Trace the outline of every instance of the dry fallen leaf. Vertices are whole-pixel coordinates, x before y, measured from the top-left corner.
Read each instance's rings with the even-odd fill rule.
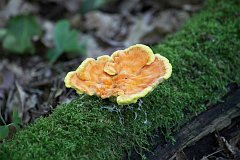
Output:
[[[226,137],[221,137],[217,136],[217,138],[219,145],[223,150],[223,151],[229,155],[229,157],[232,157],[237,160],[240,159],[240,150],[236,147],[230,144],[225,138]]]
[[[53,48],[54,45],[53,40],[53,35],[54,23],[50,21],[44,20],[42,20],[41,25],[42,23],[42,28],[44,32],[45,33],[41,36],[41,40],[42,42],[46,47]]]
[[[179,151],[175,154],[176,158],[176,160],[187,160],[187,158],[184,152],[182,151],[184,150],[181,150]]]
[[[171,33],[174,32],[181,27],[184,22],[189,18],[189,14],[187,12],[179,10],[174,10],[170,9],[170,10],[163,11],[159,13],[159,14],[154,20],[154,25],[156,28],[158,30],[163,34]]]
[[[120,32],[121,28],[121,16],[116,14],[109,14],[98,11],[90,11],[92,12],[88,12],[85,16],[86,21],[84,25],[84,27],[87,31],[96,30],[96,35],[102,37],[112,38],[118,34]]]
[[[129,46],[137,43],[141,43],[141,41],[140,40],[147,34],[151,31],[153,30],[154,26],[150,24],[150,22],[152,19],[152,12],[149,12],[140,17],[135,19],[134,22],[134,24],[130,27],[129,31],[128,36],[124,42],[125,46]]]

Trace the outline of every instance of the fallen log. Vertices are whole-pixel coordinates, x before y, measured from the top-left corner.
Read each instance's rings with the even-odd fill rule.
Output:
[[[0,159],[47,159],[51,160],[60,159],[121,159],[126,151],[129,153],[134,148],[139,148],[138,152],[141,158],[147,157],[143,153],[151,149],[153,145],[148,136],[152,133],[158,129],[162,131],[165,129],[165,135],[171,135],[173,130],[190,117],[194,116],[205,110],[206,104],[213,104],[227,92],[226,85],[233,82],[240,84],[240,58],[239,27],[240,23],[239,14],[239,9],[240,5],[238,0],[210,0],[208,4],[204,10],[189,21],[182,30],[175,35],[169,38],[163,43],[153,47],[155,53],[159,53],[168,58],[173,66],[173,74],[167,83],[160,85],[150,94],[142,99],[142,103],[137,103],[129,106],[129,109],[121,110],[121,113],[112,102],[89,96],[81,96],[67,104],[62,104],[56,108],[52,114],[45,118],[40,118],[33,124],[17,132],[15,136],[10,140],[0,144]],[[189,111],[187,116],[185,111]]]
[[[228,97],[227,97],[226,101],[218,104],[210,108],[206,111],[195,117],[188,123],[182,127],[180,131],[173,138],[177,141],[174,144],[170,142],[166,144],[161,144],[156,147],[153,152],[154,153],[149,156],[149,159],[154,160],[164,160],[171,159],[175,158],[177,153],[185,148],[190,145],[193,144],[205,136],[211,133],[220,131],[221,130],[229,126],[234,118],[239,117],[240,115],[240,89],[238,89]]]

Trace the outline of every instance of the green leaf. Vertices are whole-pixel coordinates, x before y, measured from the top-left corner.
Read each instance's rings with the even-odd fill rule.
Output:
[[[21,124],[21,119],[18,114],[18,111],[15,109],[13,112],[13,123],[16,124]]]
[[[101,7],[107,3],[112,1],[114,0],[84,0],[81,2],[80,11],[83,15],[84,14],[92,10],[97,9]]]
[[[87,48],[85,47],[87,46],[86,41],[80,41],[79,43],[79,47],[78,52],[71,52],[67,54],[67,57],[73,59],[71,58],[79,57],[81,54],[81,56],[85,55],[86,51]]]
[[[13,111],[13,122],[10,124],[8,125],[13,125],[17,130],[20,129],[20,125],[22,122],[22,121],[18,114],[18,110],[15,108]]]
[[[5,29],[0,29],[0,40],[2,40],[5,36],[7,34],[7,30]]]
[[[65,52],[75,52],[82,53],[83,49],[82,50],[82,46],[78,39],[78,32],[75,30],[70,30],[70,26],[68,21],[66,20],[60,20],[56,25],[53,32],[53,39],[55,46],[55,48],[48,51],[47,58],[51,61],[49,62],[54,63],[57,59],[62,54]]]
[[[15,37],[14,36],[9,34],[9,35],[6,36],[3,42],[3,48],[4,48],[10,51],[16,52],[20,50],[21,50],[21,49],[20,45],[16,45],[17,41]]]
[[[57,23],[55,28],[54,31],[54,40],[55,46],[59,51],[63,51],[70,52],[78,51],[79,47],[78,40],[78,32],[75,30],[70,30],[69,22],[66,20],[62,20]]]
[[[54,63],[62,53],[62,52],[56,49],[53,49],[49,50],[47,54],[47,58],[49,59],[50,63]]]
[[[5,126],[0,126],[0,140],[1,140],[7,137],[9,133],[9,129],[7,125],[3,125]]]
[[[35,18],[35,17],[28,15],[20,15],[22,16],[17,16],[13,17],[8,21],[7,26],[6,25],[7,31],[6,36],[3,41],[3,48],[11,52],[18,53],[18,54],[33,53],[35,52],[35,49],[31,41],[32,37],[36,35],[40,35],[41,33],[41,29]]]

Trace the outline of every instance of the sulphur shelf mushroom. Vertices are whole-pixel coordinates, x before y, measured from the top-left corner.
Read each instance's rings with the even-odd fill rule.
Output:
[[[172,71],[172,67],[168,59],[164,57],[159,54],[154,54],[152,50],[148,46],[140,44],[136,44],[124,50],[119,50],[113,53],[111,56],[105,55],[98,57],[97,60],[92,58],[88,58],[82,62],[80,66],[74,71],[68,73],[65,78],[65,83],[66,87],[70,88],[74,88],[79,95],[85,93],[89,95],[96,95],[103,99],[108,98],[115,99],[119,105],[123,105],[132,103],[136,103],[138,99],[145,96],[155,88],[158,84],[167,79],[171,76]]]

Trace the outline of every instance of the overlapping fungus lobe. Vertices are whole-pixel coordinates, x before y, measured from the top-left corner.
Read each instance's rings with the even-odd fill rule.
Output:
[[[128,95],[135,94],[142,91],[143,90],[149,86],[150,86],[157,80],[161,77],[163,76],[166,71],[166,69],[164,66],[163,61],[159,60],[157,59],[159,58],[155,58],[155,60],[151,65],[147,65],[143,67],[135,74],[130,75],[127,79],[119,80],[118,79],[119,88],[121,88],[121,86],[125,86],[124,89],[125,94]],[[163,66],[164,67],[159,67],[159,66]],[[163,81],[163,78],[162,79]]]
[[[170,77],[172,71],[172,67],[168,60],[164,57],[158,54],[154,55],[151,49],[147,46],[141,44],[137,44],[128,48],[124,50],[119,50],[113,53],[111,57],[106,55],[100,57],[96,60],[89,58],[82,62],[76,71],[69,72],[65,78],[66,87],[73,88],[80,94],[85,93],[91,95],[96,95],[102,98],[106,98],[115,97],[118,104],[124,104],[135,103],[139,98],[143,97],[148,93],[152,91],[157,84]]]

